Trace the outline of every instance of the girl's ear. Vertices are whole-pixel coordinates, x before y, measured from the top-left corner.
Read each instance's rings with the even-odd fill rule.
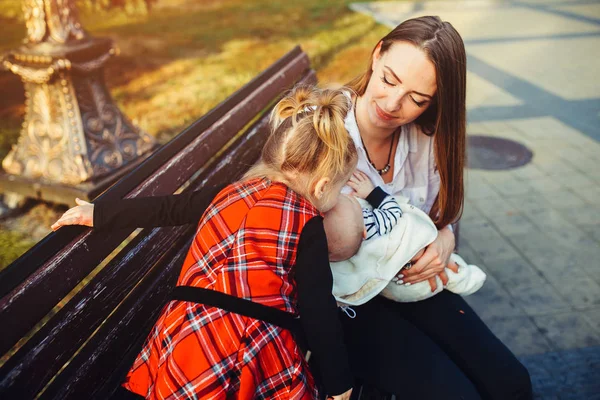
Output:
[[[330,178],[326,177],[322,177],[324,178],[320,178],[315,184],[314,187],[313,194],[316,199],[321,200],[324,196],[329,187],[330,182]]]

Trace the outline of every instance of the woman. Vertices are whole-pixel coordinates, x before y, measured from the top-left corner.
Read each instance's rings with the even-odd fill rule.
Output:
[[[450,224],[459,218],[464,200],[463,173],[465,154],[465,134],[466,55],[461,37],[452,26],[436,17],[428,16],[405,21],[381,40],[374,49],[366,72],[348,84],[357,93],[353,98],[354,110],[348,114],[345,125],[356,144],[359,156],[358,168],[390,194],[401,194],[409,198],[412,204],[429,213],[439,230],[439,236],[409,270],[403,270],[401,279],[406,285],[427,280],[434,290],[436,276],[447,282],[444,270],[456,242]],[[445,291],[429,299],[414,303],[396,303],[379,296],[362,306],[354,308],[355,318],[342,315],[346,341],[353,370],[358,378],[403,399],[528,399],[532,397],[530,380],[527,370],[494,335],[460,296]]]

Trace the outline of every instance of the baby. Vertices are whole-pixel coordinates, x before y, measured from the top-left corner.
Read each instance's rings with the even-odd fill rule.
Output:
[[[325,214],[324,225],[328,242],[329,256],[334,279],[333,293],[340,304],[347,305],[361,305],[378,294],[398,302],[410,302],[423,300],[437,294],[444,288],[440,278],[436,277],[437,287],[433,293],[428,282],[421,282],[406,287],[396,276],[400,270],[422,255],[425,247],[436,239],[437,229],[427,214],[408,203],[408,199],[401,196],[390,196],[379,187],[375,187],[364,173],[357,170],[347,184],[354,189],[354,196],[340,196],[337,205]],[[446,267],[448,282],[445,288],[455,293],[465,295],[472,294],[482,286],[486,277],[485,272],[473,265],[468,265],[458,254],[452,254],[448,263],[457,264],[458,274]]]

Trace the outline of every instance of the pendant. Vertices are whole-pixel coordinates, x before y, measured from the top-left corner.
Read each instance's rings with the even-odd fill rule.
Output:
[[[371,164],[376,170],[379,174],[380,175],[382,175],[386,173],[390,170],[391,167],[390,164],[387,164],[384,168],[380,170],[376,168],[373,164]]]

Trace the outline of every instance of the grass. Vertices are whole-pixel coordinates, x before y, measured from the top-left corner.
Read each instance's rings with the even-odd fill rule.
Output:
[[[163,143],[169,140],[298,44],[307,52],[320,81],[343,83],[363,70],[372,47],[388,30],[368,17],[348,10],[351,0],[306,0],[299,2],[280,0],[201,0],[162,0],[148,13],[127,13],[120,10],[100,12],[84,8],[80,10],[81,19],[88,32],[97,37],[111,37],[121,49],[121,55],[112,61],[105,70],[107,84],[118,106],[139,126]],[[2,93],[17,100],[0,104],[0,157],[4,157],[18,136],[24,112],[21,93]],[[0,22],[2,29],[0,52],[18,46],[25,34],[24,23],[20,20],[14,0],[0,4]],[[11,221],[9,233],[5,224],[2,228],[4,237],[0,237],[0,254],[11,254],[0,259],[0,268],[26,249],[12,244],[29,234],[20,225],[28,226],[30,215],[23,215],[24,224]],[[48,215],[55,216],[56,210],[48,207]]]

